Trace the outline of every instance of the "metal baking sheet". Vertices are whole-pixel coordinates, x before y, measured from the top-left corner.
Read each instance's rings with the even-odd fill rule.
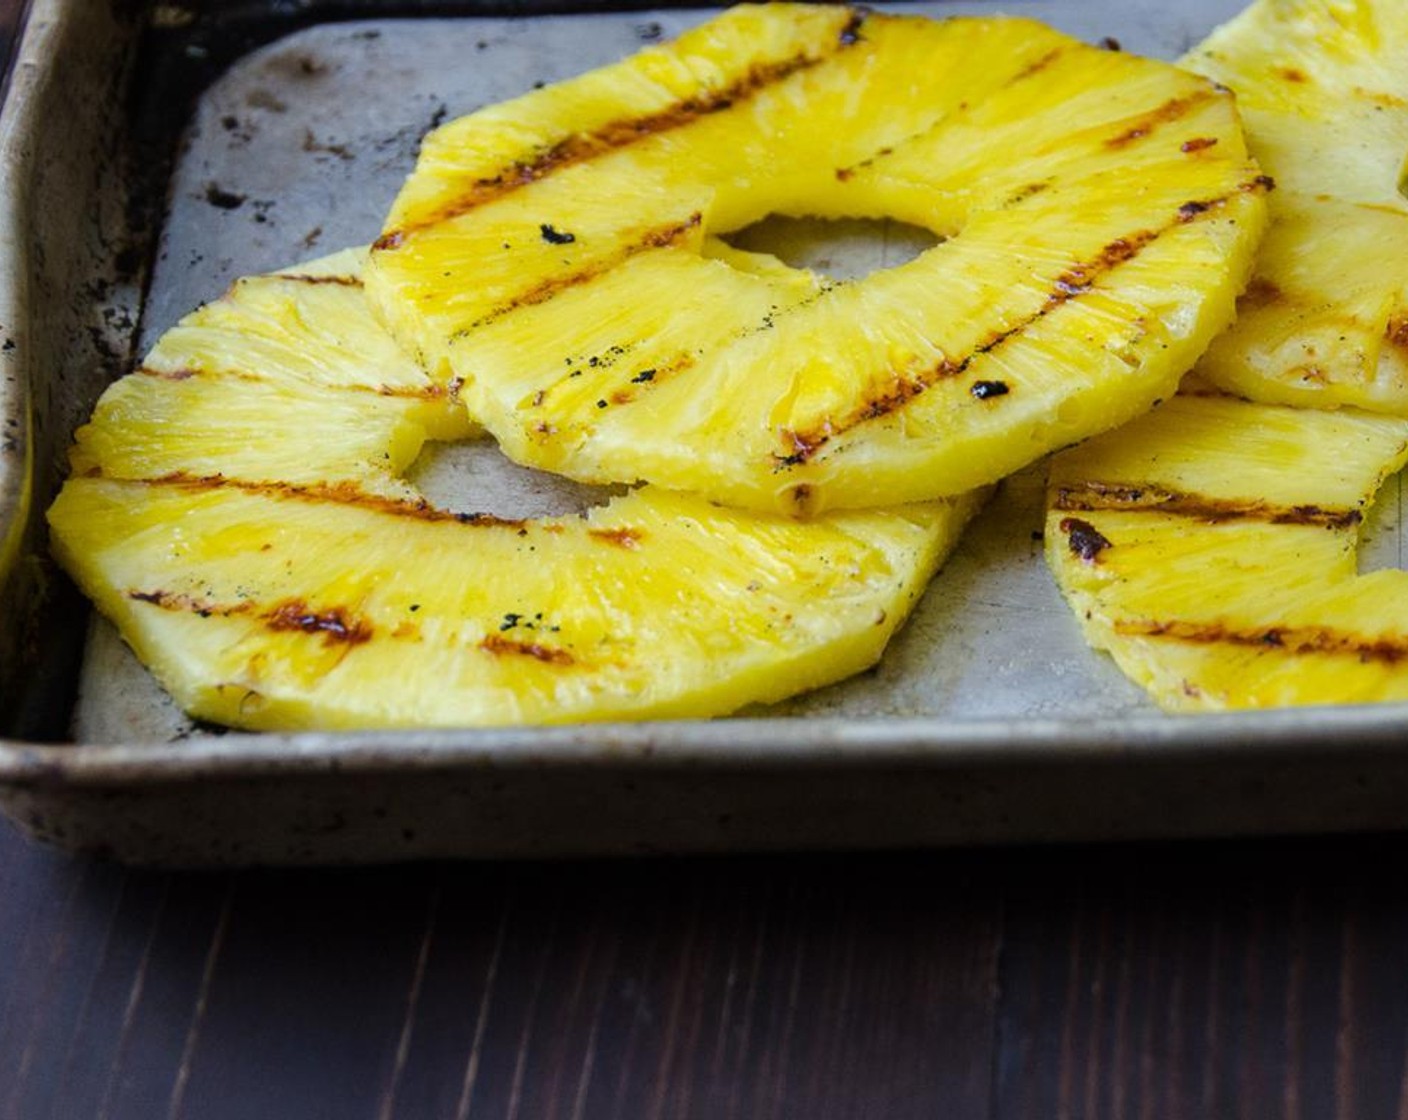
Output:
[[[70,745],[0,745],[0,799],[27,828],[52,840],[144,861],[190,863],[922,843],[1388,826],[1408,821],[1408,766],[1394,749],[1408,730],[1405,707],[1214,717],[1165,717],[1103,657],[1087,650],[1041,559],[1041,466],[1006,481],[876,668],[848,682],[725,721],[558,729],[282,737],[233,734],[194,724],[180,713],[101,618],[91,621],[70,720]],[[218,296],[234,278],[372,240],[425,131],[440,121],[615,59],[705,18],[708,11],[665,11],[523,18],[393,18],[313,25],[240,59],[201,96],[178,149],[139,324],[126,338],[138,353],[197,303]],[[1038,0],[1034,2],[906,4],[928,14],[1003,12],[1036,16],[1088,41],[1114,36],[1127,50],[1173,58],[1241,5],[1233,0],[1174,6],[1145,1]],[[431,448],[411,475],[430,497],[452,507],[519,517],[586,508],[601,494],[511,465],[486,441]],[[791,260],[847,275],[887,266],[915,251],[903,229],[784,225],[762,234]],[[1400,491],[1395,479],[1366,529],[1365,567],[1396,566],[1401,556]],[[86,4],[39,3],[82,34]],[[92,387],[69,390],[65,415],[72,421]]]

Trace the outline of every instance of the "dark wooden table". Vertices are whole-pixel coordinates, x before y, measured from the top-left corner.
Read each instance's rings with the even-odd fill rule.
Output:
[[[1104,1117],[1390,1118],[1408,1115],[1408,905],[1401,881],[1408,839],[1380,838],[852,856],[769,857],[565,865],[511,864],[197,875],[135,872],[37,849],[5,828],[0,846],[0,1116],[11,1118],[568,1118],[1055,1118]]]
[[[39,849],[0,824],[0,1120],[519,1118],[935,1118],[939,1120],[1218,1117],[1360,1120],[1408,1117],[1408,894],[1402,886],[1408,839],[1381,838],[858,856],[769,857],[572,865],[475,865],[286,873],[164,874],[131,871]],[[0,50],[7,58],[21,0],[0,0]]]

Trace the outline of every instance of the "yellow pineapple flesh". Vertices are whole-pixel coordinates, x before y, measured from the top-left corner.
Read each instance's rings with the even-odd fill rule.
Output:
[[[1408,572],[1389,570],[1357,573],[1360,522],[1382,483],[1408,460],[1408,421],[1358,410],[1322,411],[1210,395],[1181,395],[1129,425],[1053,458],[1045,532],[1047,561],[1092,645],[1109,653],[1125,673],[1168,709],[1197,710],[1408,699]]]
[[[370,258],[367,292],[392,333],[443,382],[459,378],[470,409],[515,460],[592,482],[652,482],[741,507],[804,514],[958,494],[1007,474],[1050,450],[1126,421],[1167,395],[1231,315],[1263,225],[1265,181],[1247,155],[1231,98],[1204,80],[1156,62],[1085,46],[1029,20],[959,18],[935,21],[822,6],[777,4],[736,8],[663,47],[450,123],[430,136]],[[838,282],[728,247],[719,237],[772,214],[826,218],[895,218],[924,227],[943,241],[912,261],[854,282]]]
[[[719,714],[833,681],[873,663],[978,504],[975,497],[832,516],[811,522],[718,509],[700,498],[644,487],[584,515],[513,521],[435,507],[401,476],[428,440],[464,439],[472,430],[453,383],[436,383],[398,351],[368,312],[359,276],[363,254],[349,253],[282,274],[247,279],[165,335],[137,372],[112,385],[77,438],[71,476],[49,513],[55,555],[180,704],[197,717],[253,729],[535,723]]]
[[[1210,382],[1253,399],[1320,407],[1351,406],[1408,416],[1408,200],[1404,196],[1405,155],[1408,151],[1408,8],[1396,0],[1258,0],[1184,58],[1183,64],[1234,89],[1252,152],[1278,186],[1269,201],[1272,221],[1235,326],[1213,343],[1198,369]]]

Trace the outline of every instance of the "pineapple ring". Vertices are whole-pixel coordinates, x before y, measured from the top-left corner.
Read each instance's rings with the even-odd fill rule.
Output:
[[[1189,53],[1182,63],[1235,89],[1253,152],[1279,186],[1270,203],[1271,223],[1235,325],[1215,341],[1198,367],[1201,375],[1218,386],[1252,399],[1315,407],[1354,406],[1408,417],[1408,215],[1403,158],[1408,149],[1408,23],[1402,4],[1369,0],[1259,0]]]
[[[875,661],[978,504],[976,497],[836,516],[812,523],[718,509],[695,497],[642,489],[582,516],[511,522],[438,510],[399,477],[428,439],[463,439],[471,426],[452,392],[429,381],[368,315],[358,276],[363,254],[345,253],[289,273],[240,281],[228,296],[194,313],[161,339],[140,370],[110,387],[72,451],[73,473],[49,513],[55,555],[181,705],[198,717],[252,729],[529,723],[719,714],[831,682]]]
[[[1167,709],[1186,710],[1408,700],[1408,573],[1393,569],[1356,575],[1357,534],[1364,512],[1385,480],[1408,461],[1408,421],[1354,411],[1327,412],[1248,402],[1230,397],[1181,395],[1132,424],[1056,457],[1052,462],[1045,537],[1048,563],[1092,646],[1109,652],[1122,670]]]
[[[932,21],[823,6],[773,4],[734,9],[668,45],[450,123],[430,135],[373,251],[367,289],[382,320],[440,381],[462,380],[467,404],[515,460],[590,482],[650,481],[742,507],[808,514],[960,493],[1003,476],[1050,450],[1126,421],[1166,395],[1230,316],[1263,224],[1265,179],[1248,159],[1230,94],[1168,65],[1086,46],[1032,21],[999,18]],[[912,262],[842,284],[722,246],[717,237],[769,215],[901,219],[945,239]]]

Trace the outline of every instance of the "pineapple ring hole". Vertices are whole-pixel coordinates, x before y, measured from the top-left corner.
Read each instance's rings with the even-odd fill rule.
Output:
[[[770,256],[796,270],[811,272],[834,281],[850,281],[905,264],[945,240],[925,228],[889,218],[846,218],[838,219],[800,218],[774,213],[737,230],[718,235],[725,244],[742,252]]]
[[[461,514],[483,514],[506,519],[536,519],[581,514],[627,492],[626,486],[591,486],[511,462],[490,437],[485,437],[448,442],[428,440],[401,476],[439,509]]]

